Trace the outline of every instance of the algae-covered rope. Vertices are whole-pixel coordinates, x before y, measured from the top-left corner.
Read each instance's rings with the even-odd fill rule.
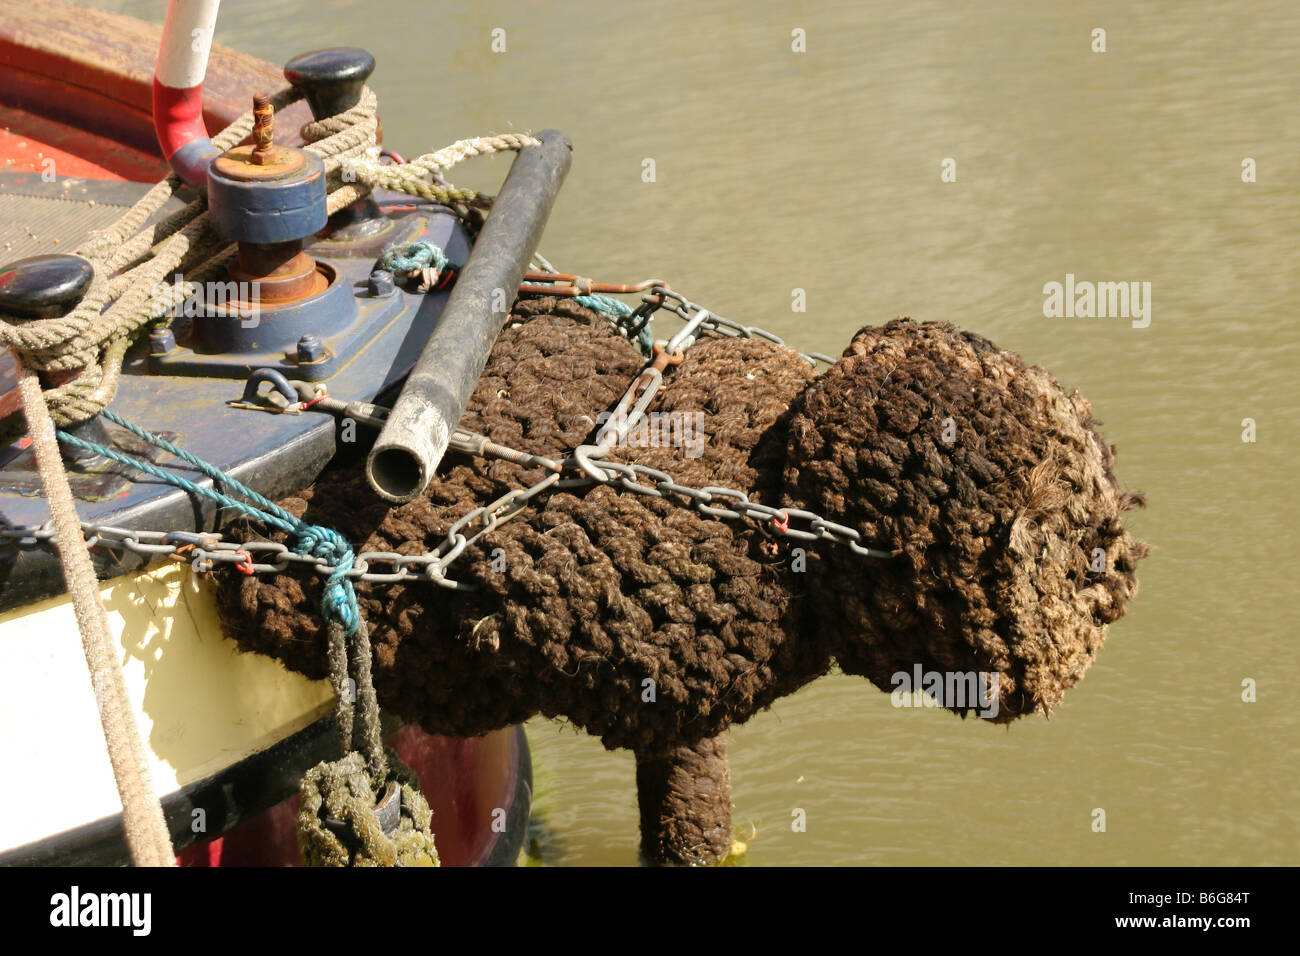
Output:
[[[298,825],[298,841],[303,861],[307,866],[352,867],[390,867],[439,866],[439,861],[431,829],[431,811],[419,788],[417,776],[389,750],[389,778],[400,792],[400,819],[392,831],[385,829],[375,811],[375,795],[372,780],[361,754],[353,752],[336,761],[324,762],[309,770],[302,781]]]
[[[75,502],[60,456],[54,427],[42,394],[37,373],[20,365],[18,372],[22,401],[41,481],[51,513],[62,566],[80,632],[88,671],[95,690],[99,716],[123,812],[123,826],[132,862],[138,866],[171,866],[175,864],[173,848],[160,803],[152,783],[147,754],[116,657],[115,643],[76,511]]]
[[[362,618],[350,639],[342,622],[336,618],[327,624],[327,651],[330,679],[336,694],[335,722],[341,755],[338,760],[321,762],[305,774],[300,787],[300,804],[297,833],[303,862],[310,866],[404,866],[439,865],[431,825],[431,813],[416,776],[394,752],[383,747],[380,712],[372,676],[371,648],[367,624]],[[397,812],[386,827],[376,807],[391,784],[399,789]]]
[[[344,754],[354,751],[363,754],[369,772],[375,780],[384,780],[389,773],[382,743],[380,714],[371,676],[371,648],[367,626],[361,621],[351,640],[351,651],[349,655],[349,635],[342,623],[336,619],[327,624],[327,645],[330,679],[336,694],[335,722],[341,750]]]

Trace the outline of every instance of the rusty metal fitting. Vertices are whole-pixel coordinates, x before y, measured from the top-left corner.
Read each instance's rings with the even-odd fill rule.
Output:
[[[273,162],[275,157],[275,148],[272,142],[274,126],[274,113],[268,94],[260,92],[254,95],[254,126],[253,130],[254,146],[250,158],[252,162],[258,165],[267,165]]]

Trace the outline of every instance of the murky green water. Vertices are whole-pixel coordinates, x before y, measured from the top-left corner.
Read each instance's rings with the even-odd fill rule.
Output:
[[[1297,589],[1295,456],[1300,434],[1296,381],[1300,358],[1300,5],[1284,0],[1249,3],[734,3],[706,10],[699,4],[333,2],[226,0],[217,40],[277,62],[320,45],[362,44],[374,52],[387,144],[411,156],[479,132],[562,127],[576,142],[575,163],[542,247],[558,265],[617,282],[654,275],[727,316],[767,327],[806,347],[838,352],[858,327],[900,314],[953,321],[1020,352],[1089,396],[1119,453],[1120,480],[1149,494],[1150,507],[1131,522],[1156,549],[1141,569],[1142,593],[1088,676],[1051,721],[1026,719],[1004,730],[932,710],[894,710],[887,696],[859,679],[825,678],[732,732],[734,806],[754,864],[913,863],[1300,863]],[[537,761],[542,855],[555,864],[633,864],[637,856],[632,759],[574,731],[539,721],[529,727]],[[1135,329],[1127,319],[1043,318],[1043,285],[1070,274],[1087,280],[1151,282],[1151,325]],[[492,189],[509,162],[490,158],[456,171],[456,182]],[[160,19],[159,2],[101,4]],[[808,313],[791,313],[793,288],[806,289]],[[1107,53],[1090,52],[1094,27],[1106,29]],[[940,182],[943,159],[956,159],[957,182]],[[1242,183],[1243,158],[1257,161],[1257,183]],[[806,810],[807,832],[791,832],[792,809]],[[506,53],[491,52],[491,30],[505,29]],[[806,30],[806,53],[791,52],[793,29]],[[1257,442],[1242,442],[1243,418],[1255,419]],[[1257,702],[1241,701],[1244,679],[1257,682]],[[1107,832],[1091,830],[1096,807],[1107,811]],[[643,159],[655,160],[656,182],[642,182]]]

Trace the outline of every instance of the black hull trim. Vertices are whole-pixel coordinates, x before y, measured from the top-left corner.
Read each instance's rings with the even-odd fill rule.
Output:
[[[337,757],[337,741],[332,717],[326,717],[219,773],[162,797],[164,815],[177,851],[231,829],[238,824],[280,803],[297,791],[302,775],[317,763]],[[105,867],[128,866],[130,861],[120,814],[115,814],[23,846],[0,852],[0,866],[94,866]],[[513,866],[517,860],[525,839],[532,800],[532,768],[528,745],[522,726],[516,727],[519,762],[516,789],[504,832],[499,835],[488,854],[486,866]],[[196,834],[191,827],[196,808],[206,813],[206,832]],[[385,737],[401,725],[385,721]]]

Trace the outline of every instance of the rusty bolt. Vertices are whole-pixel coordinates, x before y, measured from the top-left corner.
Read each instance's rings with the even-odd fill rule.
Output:
[[[253,130],[254,146],[250,158],[254,164],[265,165],[275,161],[277,151],[272,142],[274,125],[273,110],[267,93],[259,92],[254,95],[254,126]]]

